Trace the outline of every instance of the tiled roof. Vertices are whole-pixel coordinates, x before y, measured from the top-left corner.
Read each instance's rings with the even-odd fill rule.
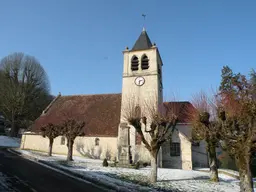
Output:
[[[59,124],[68,117],[73,119],[85,121],[86,125],[84,130],[86,136],[118,136],[118,126],[120,122],[121,100],[121,94],[101,94],[99,95],[85,95],[63,96],[59,96],[51,105],[44,114],[41,115],[34,123],[31,127],[31,131],[38,132],[42,126],[48,123]]]
[[[178,123],[182,124],[186,124],[190,123],[189,115],[191,111],[194,107],[193,106],[190,102],[186,101],[182,101],[180,102],[165,102],[164,105],[168,108],[172,109],[177,114],[178,118]],[[184,136],[190,140],[191,138],[192,131],[192,127],[188,126],[179,125],[175,127],[184,135]]]
[[[178,116],[178,123],[189,123],[189,115],[188,117],[190,110],[194,108],[192,104],[190,102],[186,101],[178,101],[176,102],[164,102],[164,106],[165,105],[167,109],[172,109],[174,113]]]
[[[59,95],[44,111],[42,115],[37,119],[31,127],[31,131],[36,132],[40,131],[40,127],[41,127],[49,123],[60,124],[64,120],[68,118],[73,118],[77,120],[85,121],[86,125],[84,131],[86,136],[107,136],[118,137],[118,127],[120,122],[121,102],[121,94],[99,94],[97,95],[84,95],[62,96]],[[173,108],[179,117],[179,123],[187,123],[186,110],[187,108],[193,106],[188,102],[165,102],[164,104],[169,108]]]

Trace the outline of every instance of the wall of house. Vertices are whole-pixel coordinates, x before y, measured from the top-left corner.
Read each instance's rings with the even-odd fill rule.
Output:
[[[140,161],[142,162],[146,162],[150,163],[151,159],[150,153],[149,152],[142,143],[141,145],[132,146],[132,154],[134,162]]]
[[[170,141],[164,143],[162,147],[162,166],[165,168],[175,168],[187,170],[191,170],[192,168],[192,160],[191,143],[183,134],[176,130],[173,134],[172,137],[172,142],[175,142],[180,143],[180,156],[171,156],[170,148]]]
[[[201,141],[199,144],[199,146],[192,146],[192,154],[193,168],[200,167],[204,167],[204,168],[208,167],[208,158],[206,150],[206,143],[205,141]]]
[[[168,141],[164,143],[162,147],[162,154],[163,152],[162,159],[162,164],[164,168],[176,168],[181,169],[182,167],[182,163],[181,156],[171,156],[171,149],[170,151],[171,145],[170,147],[171,143],[170,141]],[[179,132],[175,130],[172,136],[172,142],[174,142],[181,143],[180,137],[179,136]]]
[[[162,146],[158,156],[159,160],[158,163],[159,167],[170,168],[182,169],[187,170],[191,170],[192,168],[192,152],[191,143],[188,139],[187,137],[177,130],[175,130],[172,136],[172,142],[176,142],[180,143],[180,149],[181,151],[180,156],[171,156],[170,153],[170,141],[164,143]],[[131,151],[133,155],[133,159],[135,162],[139,161],[146,162],[150,162],[151,157],[148,151],[144,146],[143,144],[140,145],[132,146]],[[190,127],[185,125],[178,125],[177,128],[178,130],[182,126],[182,130],[189,129]]]
[[[73,155],[76,156],[84,156],[103,159],[105,158],[113,160],[116,156],[117,146],[117,139],[116,137],[77,137],[74,144],[73,149]],[[48,152],[49,139],[48,138],[44,138],[40,135],[28,133],[26,133],[22,135],[21,145],[20,148],[23,149],[28,149],[42,151]],[[53,153],[60,154],[67,154],[67,141],[65,138],[65,144],[61,144],[61,140],[62,136],[55,138],[53,146]],[[99,138],[99,145],[95,146],[95,138]]]

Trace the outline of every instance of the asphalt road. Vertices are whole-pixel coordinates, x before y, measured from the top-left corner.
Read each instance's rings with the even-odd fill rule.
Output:
[[[90,183],[86,183],[82,181],[77,180],[40,165],[34,162],[25,159],[19,156],[8,151],[4,148],[0,148],[0,192],[81,192],[89,191],[96,192],[100,192],[107,191]]]

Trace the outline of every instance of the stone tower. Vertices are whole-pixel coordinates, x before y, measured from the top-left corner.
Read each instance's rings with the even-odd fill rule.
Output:
[[[124,59],[123,67],[122,90],[122,95],[121,114],[119,130],[118,139],[118,157],[120,162],[124,163],[128,163],[132,158],[129,151],[134,149],[136,144],[136,132],[134,128],[129,126],[125,119],[125,111],[128,105],[135,104],[139,106],[143,112],[143,106],[145,103],[155,104],[159,104],[163,102],[162,85],[162,61],[158,49],[155,44],[152,44],[144,27],[142,32],[131,50],[127,48],[123,51]]]

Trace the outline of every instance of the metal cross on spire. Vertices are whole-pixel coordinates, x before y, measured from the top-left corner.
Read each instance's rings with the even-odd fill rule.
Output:
[[[143,30],[144,32],[145,30],[145,21],[146,15],[144,14],[142,14],[142,17],[144,17]]]

